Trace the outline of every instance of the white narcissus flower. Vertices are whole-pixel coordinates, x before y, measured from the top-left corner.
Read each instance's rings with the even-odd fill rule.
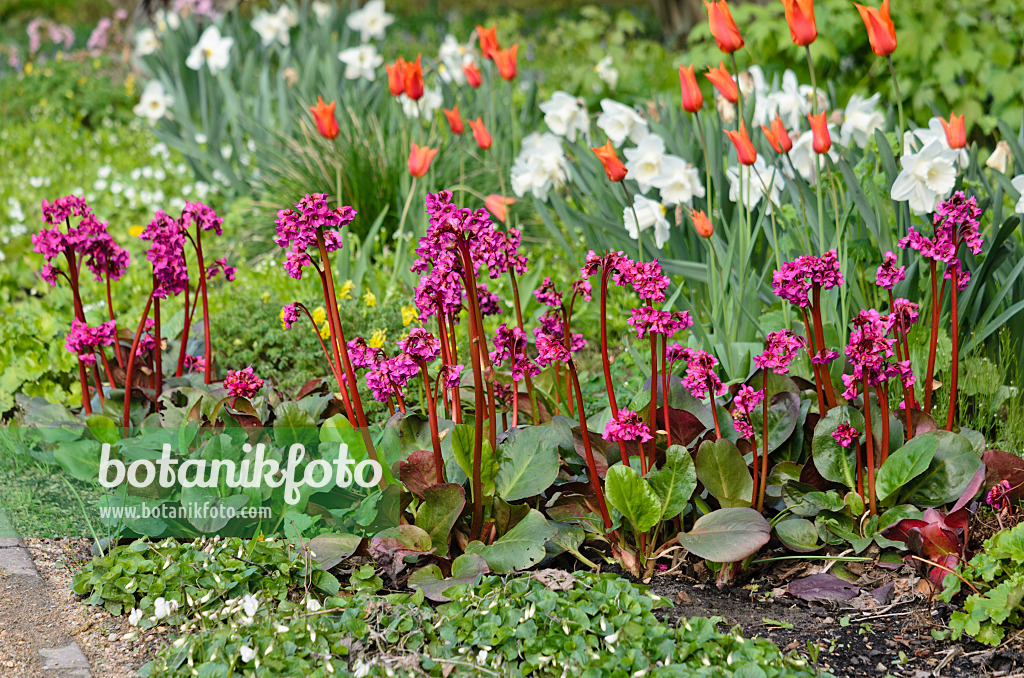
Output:
[[[334,5],[332,3],[319,0],[314,0],[311,4],[311,9],[318,23],[322,26],[329,19],[333,12]]]
[[[373,82],[376,78],[377,70],[383,63],[383,58],[377,51],[376,47],[372,43],[346,49],[339,53],[338,57],[346,66],[344,74],[347,79],[365,79]]]
[[[167,116],[168,108],[174,104],[174,98],[166,92],[162,83],[156,79],[147,83],[141,94],[139,103],[132,109],[136,116],[147,118],[153,123]]]
[[[985,162],[986,166],[999,172],[1005,174],[1009,166],[1012,158],[1012,154],[1009,145],[1005,140],[1001,140],[996,145],[995,149]]]
[[[542,133],[534,132],[523,138],[520,150],[512,166],[510,176],[513,190],[519,198],[530,192],[537,200],[546,201],[550,190],[561,186],[568,179],[568,167],[561,138],[549,132]]]
[[[692,207],[693,197],[704,197],[705,189],[700,180],[698,169],[677,156],[666,155],[662,161],[660,174],[652,179],[651,184],[659,190],[662,203],[669,205],[675,205],[684,204]]]
[[[282,6],[274,13],[264,10],[259,11],[252,21],[250,26],[260,35],[262,46],[267,47],[276,41],[285,46],[290,45],[290,28],[297,25],[297,18],[293,10],[286,6]]]
[[[548,127],[554,134],[565,137],[569,142],[574,142],[579,134],[585,136],[589,131],[589,114],[579,99],[561,91],[555,91],[550,99],[540,104],[539,108],[544,114],[544,120]]]
[[[439,63],[437,69],[439,76],[446,82],[453,82],[460,85],[465,83],[465,75],[462,67],[475,63],[475,54],[471,44],[461,44],[453,34],[447,34],[440,46],[438,57]]]
[[[205,63],[213,75],[228,67],[230,59],[230,50],[234,43],[234,38],[222,36],[219,29],[212,24],[204,30],[197,43],[190,52],[186,60],[186,64],[190,69],[199,71]]]
[[[654,179],[662,174],[662,163],[665,156],[665,147],[664,140],[656,134],[648,134],[633,148],[624,150],[624,155],[627,161],[625,165],[628,172],[627,178],[638,181],[640,193],[646,193],[652,185]]]
[[[809,184],[814,185],[816,180],[814,167],[816,161],[820,171],[824,172],[826,168],[825,160],[813,148],[813,132],[806,131],[793,140],[793,146],[789,153],[792,165]],[[837,162],[839,157],[835,144],[829,149],[828,154],[833,162]],[[828,125],[830,137],[834,138],[836,133],[833,125]],[[790,176],[791,172],[788,167],[783,166],[783,170]]]
[[[904,153],[918,151],[934,141],[938,141],[943,148],[951,150],[940,118],[934,117],[929,120],[928,128],[918,128],[904,132]],[[966,168],[969,164],[969,155],[966,148],[957,149],[957,158],[960,168]]]
[[[902,170],[892,185],[891,196],[893,200],[907,201],[913,214],[923,214],[933,212],[937,204],[949,196],[955,185],[957,173],[956,167],[958,152],[944,147],[940,140],[936,139],[929,143],[916,153],[906,153],[900,159]]]
[[[842,122],[840,127],[839,140],[843,146],[849,146],[851,139],[859,148],[864,148],[877,129],[881,129],[884,123],[884,115],[876,109],[880,96],[878,92],[868,98],[864,98],[858,95],[852,95],[842,113]]]
[[[610,89],[614,90],[617,86],[619,75],[619,71],[612,66],[613,61],[611,55],[606,55],[595,65],[594,70],[598,77],[607,84]]]
[[[347,26],[352,30],[360,33],[361,41],[366,42],[372,39],[383,40],[387,27],[394,23],[394,16],[386,12],[384,0],[371,0],[360,9],[350,13],[346,19]]]
[[[137,608],[133,608],[130,613],[128,619],[131,626],[137,626],[144,614],[142,609]]]
[[[1022,214],[1024,214],[1024,174],[1014,177],[1011,181],[1012,186],[1022,195],[1015,206],[1015,212]]]
[[[616,147],[620,146],[627,138],[638,144],[648,133],[647,122],[632,108],[611,99],[603,99],[601,102],[602,112],[597,119],[596,124],[603,131]]]
[[[162,45],[155,30],[151,28],[143,28],[135,33],[135,54],[138,56],[145,56],[153,53]]]
[[[426,87],[422,97],[418,100],[413,100],[403,93],[398,97],[403,109],[404,114],[410,118],[416,118],[423,117],[428,119],[443,105],[443,98],[439,88]]]
[[[158,32],[161,34],[167,33],[169,31],[175,31],[180,28],[181,22],[180,16],[175,11],[157,10],[154,15],[154,24]]]
[[[806,124],[806,113],[810,112],[809,102],[803,92],[794,72],[788,69],[783,73],[781,89],[766,93],[760,93],[755,100],[754,122],[758,125],[767,124],[778,114],[787,130],[792,131],[798,129],[802,124]],[[748,96],[745,91],[744,96]]]
[[[753,165],[747,166],[732,166],[726,169],[726,176],[730,183],[729,194],[729,199],[735,203],[739,202],[742,194],[742,203],[751,209],[756,207],[766,194],[769,199],[769,204],[766,209],[769,213],[774,205],[778,207],[781,193],[785,185],[778,168],[767,166],[762,156],[759,155]],[[743,170],[741,183],[741,169]]]
[[[670,225],[666,217],[665,207],[661,203],[638,194],[634,198],[633,205],[624,207],[623,217],[624,225],[631,238],[638,239],[641,233],[653,227],[655,236],[655,243],[658,248],[662,248],[667,241],[669,236]]]
[[[256,653],[253,649],[248,646],[243,645],[239,649],[240,656],[241,660],[245,663],[252,661],[255,657]]]

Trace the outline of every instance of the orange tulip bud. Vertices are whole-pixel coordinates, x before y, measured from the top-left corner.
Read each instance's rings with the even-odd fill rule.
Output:
[[[719,0],[710,2],[703,0],[708,12],[710,30],[715,39],[720,50],[726,53],[733,53],[744,46],[744,42],[732,17],[726,0]]]
[[[411,150],[408,161],[408,168],[411,175],[418,178],[424,176],[427,172],[433,159],[439,150],[418,146],[414,141],[411,145]]]
[[[770,127],[762,125],[761,127],[762,131],[774,150],[780,154],[788,153],[793,148],[793,143],[783,125],[778,113],[777,112],[775,120],[771,121]]]
[[[498,41],[496,35],[496,26],[492,25],[491,27],[486,29],[478,25],[476,29],[478,36],[481,53],[484,58],[494,59],[494,55],[498,51],[499,47]]]
[[[503,223],[506,223],[507,213],[507,206],[515,203],[514,199],[495,194],[491,194],[486,197],[485,202],[485,207],[492,216]]]
[[[330,104],[326,104],[321,97],[318,96],[318,104],[308,109],[312,112],[317,131],[324,137],[328,139],[333,139],[337,137],[339,133],[339,127],[335,117],[335,110],[336,102],[332,101]]]
[[[452,110],[444,109],[442,110],[447,119],[450,129],[453,134],[460,135],[464,132],[464,125],[459,112],[457,104]]]
[[[698,234],[704,238],[710,238],[714,231],[713,225],[708,216],[702,211],[691,209],[691,219]]]
[[[814,15],[814,7],[813,0],[782,0],[784,7],[786,20],[789,26],[793,43],[798,46],[807,46],[814,42],[817,36],[817,32]]]
[[[815,152],[819,154],[823,154],[828,152],[831,146],[830,135],[828,129],[828,122],[826,116],[826,112],[823,111],[817,115],[808,114],[808,118],[813,134],[812,146]]]
[[[693,66],[686,67],[680,66],[679,73],[681,92],[682,108],[691,113],[696,113],[702,108],[703,102],[703,96],[696,79]]]
[[[870,44],[873,52],[879,56],[889,56],[897,48],[897,39],[894,25],[890,17],[889,6],[889,0],[883,0],[879,9],[868,7],[855,3],[867,30]]]
[[[591,149],[598,157],[602,164],[609,180],[613,182],[619,182],[623,181],[627,173],[625,166],[619,159],[611,141],[609,139],[605,145]]]
[[[490,149],[492,145],[492,138],[480,117],[475,120],[467,120],[473,132],[474,138],[481,149],[486,150]]]
[[[959,149],[966,147],[966,134],[964,116],[962,115],[958,117],[951,111],[949,122],[939,119],[944,129],[949,146],[953,149]]]
[[[720,67],[716,69],[709,66],[706,76],[716,89],[725,99],[731,103],[737,103],[739,94],[738,90],[738,86],[736,82],[724,66],[724,62],[720,62]]]
[[[741,121],[739,131],[725,130],[725,132],[736,148],[738,160],[741,164],[748,165],[754,164],[757,158],[757,153],[747,133],[745,126],[745,122]]]
[[[385,65],[388,78],[388,84],[390,93],[394,96],[399,96],[405,92],[404,77],[404,73],[406,62],[402,57],[398,57],[394,63]]]
[[[511,81],[516,77],[517,71],[517,67],[516,60],[518,45],[514,44],[511,48],[502,50],[503,49],[496,50],[493,58],[498,67],[499,73],[503,79]]]
[[[482,76],[478,67],[474,64],[463,65],[462,68],[467,81],[467,84],[474,89],[479,87],[482,83]]]
[[[418,55],[415,62],[408,62],[403,65],[403,81],[405,94],[414,101],[419,99],[423,96],[424,90],[424,86],[421,62],[421,55]]]

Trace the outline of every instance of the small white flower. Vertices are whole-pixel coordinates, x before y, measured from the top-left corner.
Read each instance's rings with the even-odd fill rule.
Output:
[[[190,69],[199,71],[205,63],[212,74],[216,74],[227,67],[230,59],[230,51],[235,39],[231,37],[223,37],[216,25],[211,25],[204,30],[197,43],[190,52],[186,60],[186,64]]]
[[[691,165],[681,158],[667,154],[662,160],[660,174],[651,180],[651,185],[659,190],[662,203],[669,205],[675,205],[684,204],[692,207],[693,197],[704,197],[705,189],[700,180],[700,174],[696,167]]]
[[[383,57],[379,55],[375,46],[371,44],[367,44],[345,49],[338,54],[338,59],[346,65],[344,74],[346,79],[365,79],[373,82],[376,78],[377,70],[383,63]]]
[[[253,649],[248,646],[241,646],[239,649],[240,657],[243,662],[247,663],[251,661],[256,657],[256,653]]]
[[[602,112],[597,119],[596,124],[603,131],[616,147],[620,146],[628,137],[635,143],[639,143],[648,133],[647,122],[632,108],[611,99],[603,99],[601,102]]]
[[[418,118],[422,117],[427,119],[431,118],[436,111],[443,103],[443,98],[439,88],[426,87],[422,97],[418,100],[413,100],[403,93],[399,98],[405,115],[410,118]]]
[[[276,632],[279,633],[285,633],[289,631],[289,627],[284,625],[278,625],[276,628]]]
[[[320,0],[315,0],[311,4],[311,8],[319,24],[324,25],[330,17],[332,15],[334,6],[333,3],[328,2],[324,2]]]
[[[642,195],[637,195],[634,199],[634,204],[624,208],[623,217],[624,225],[631,238],[637,240],[642,232],[654,227],[655,243],[658,248],[662,248],[669,238],[670,225],[665,215],[666,211],[663,205]]]
[[[316,612],[322,609],[322,604],[314,598],[310,597],[306,599],[306,605],[307,611],[312,612]]]
[[[619,78],[619,71],[611,65],[613,61],[611,55],[606,55],[595,65],[594,70],[598,77],[607,84],[609,88],[613,90],[617,87],[617,83]]]
[[[267,47],[276,42],[287,47],[290,43],[290,29],[298,23],[294,12],[286,5],[282,5],[277,11],[272,13],[265,10],[258,11],[251,23],[251,27],[260,35],[262,46]]]
[[[453,82],[460,85],[465,83],[465,75],[462,67],[474,64],[476,59],[472,44],[460,43],[454,35],[447,33],[439,49],[438,59],[440,63],[438,67],[438,73],[444,82]]]
[[[184,645],[186,641],[186,637],[181,637],[177,639],[172,643],[173,648],[174,647],[179,648]]]
[[[665,147],[664,140],[656,134],[648,134],[633,148],[623,150],[626,161],[625,166],[628,172],[628,178],[638,181],[640,193],[645,193],[650,189],[656,177],[662,175],[662,163],[665,157]]]
[[[370,0],[364,7],[349,14],[345,21],[349,28],[360,33],[361,41],[366,42],[372,39],[380,40],[384,38],[386,30],[394,21],[394,16],[386,12],[384,0]]]
[[[143,28],[135,33],[135,53],[139,56],[145,56],[153,53],[160,48],[161,44],[156,32],[151,28]]]
[[[1009,145],[1005,140],[1001,140],[996,144],[996,148],[986,161],[984,165],[1001,173],[1005,173],[1010,165],[1012,154]]]
[[[893,200],[907,201],[912,212],[916,214],[925,214],[933,211],[938,203],[949,196],[955,185],[957,173],[956,164],[958,155],[957,151],[944,148],[938,139],[932,141],[918,152],[905,154],[901,158],[902,170],[892,185],[891,196]]]
[[[489,652],[485,649],[481,649],[477,654],[476,661],[481,664],[485,662]]]
[[[618,640],[619,634],[617,631],[616,633],[609,635],[604,638],[605,642],[612,646],[616,644]]]
[[[131,626],[137,626],[140,621],[144,615],[143,610],[138,608],[133,608],[130,613],[128,619]]]
[[[361,658],[356,658],[352,665],[352,672],[355,678],[365,678],[370,672],[374,663],[365,661]]]
[[[1014,177],[1011,181],[1012,186],[1022,195],[1015,206],[1015,210],[1017,213],[1024,214],[1024,174]]]
[[[561,91],[555,91],[550,100],[540,104],[539,108],[544,114],[545,123],[554,134],[565,137],[569,142],[574,142],[578,134],[585,135],[589,132],[589,114],[579,99]]]
[[[257,598],[250,593],[245,595],[241,600],[241,607],[247,617],[254,617],[259,608],[259,602]]]
[[[167,600],[163,597],[158,597],[154,602],[154,615],[157,620],[163,619],[168,616],[179,607],[177,601],[171,600]]]
[[[181,22],[180,16],[176,12],[163,10],[157,10],[154,15],[154,23],[158,32],[162,34],[171,31],[175,31],[180,28]]]

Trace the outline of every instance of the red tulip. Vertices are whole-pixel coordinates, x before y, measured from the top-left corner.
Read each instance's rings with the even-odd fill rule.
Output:
[[[714,229],[713,225],[709,218],[703,211],[692,209],[691,212],[691,218],[698,234],[704,238],[709,238],[713,235]]]
[[[742,165],[751,165],[755,163],[757,158],[757,153],[747,133],[745,126],[745,122],[741,121],[739,131],[725,130],[725,132],[736,148],[738,160]]]
[[[966,134],[964,116],[962,115],[958,117],[951,111],[949,122],[939,119],[944,129],[949,146],[953,149],[959,149],[966,147]]]
[[[486,29],[478,25],[476,29],[478,36],[481,53],[483,57],[493,59],[495,54],[500,49],[496,35],[496,25]]]
[[[774,150],[780,154],[787,153],[792,149],[793,143],[783,125],[778,113],[775,120],[771,121],[770,127],[762,125],[761,127],[762,131]]]
[[[408,168],[411,175],[418,178],[424,176],[427,172],[433,159],[439,150],[418,146],[414,141],[411,145],[411,150],[408,161]]]
[[[471,88],[478,88],[482,83],[482,76],[478,67],[474,64],[462,65],[462,68],[468,84]]]
[[[688,67],[680,66],[679,71],[681,94],[682,108],[691,113],[696,113],[702,108],[703,102],[703,96],[696,79],[693,65]]]
[[[492,138],[480,117],[475,120],[467,120],[473,132],[474,138],[481,149],[486,150],[490,149],[492,145]]]
[[[831,146],[831,142],[827,124],[826,112],[823,111],[817,115],[808,114],[808,118],[813,134],[812,146],[815,152],[819,154],[823,154],[828,152]]]
[[[514,198],[509,198],[496,194],[490,194],[485,200],[485,208],[498,220],[505,224],[507,216],[507,206],[515,203]]]
[[[390,93],[394,96],[399,96],[405,92],[404,77],[404,73],[406,62],[402,57],[398,57],[394,63],[385,65],[388,78],[388,84]]]
[[[459,106],[455,105],[452,110],[444,109],[442,110],[447,119],[450,129],[453,134],[460,135],[464,132],[464,125],[457,107]]]
[[[726,53],[733,53],[744,46],[744,42],[732,17],[726,0],[719,0],[710,2],[703,0],[708,12],[710,30],[716,41],[720,50]]]
[[[795,45],[806,46],[814,42],[818,34],[815,22],[813,0],[782,0],[784,7],[786,20],[789,26],[792,40]]]
[[[403,66],[403,81],[405,94],[411,99],[415,101],[422,97],[424,92],[424,87],[421,60],[421,55],[418,55],[415,62],[406,62]]]
[[[516,76],[517,72],[517,67],[516,60],[518,45],[514,44],[511,48],[502,50],[503,49],[496,50],[493,58],[498,67],[499,73],[502,78],[509,81],[513,80]]]
[[[708,80],[712,82],[717,91],[728,101],[734,104],[738,102],[738,87],[736,82],[724,66],[724,62],[720,62],[720,67],[716,69],[709,66],[706,76]]]
[[[610,139],[605,145],[590,149],[597,155],[603,166],[609,180],[613,182],[622,182],[626,176],[627,171],[624,165],[619,159]]]
[[[867,30],[870,44],[873,52],[879,56],[889,56],[897,48],[897,39],[894,25],[890,17],[889,6],[889,0],[883,0],[879,9],[868,7],[855,3]]]
[[[339,127],[335,117],[335,110],[336,102],[334,101],[327,105],[319,95],[317,105],[308,109],[312,112],[315,124],[319,133],[324,137],[328,139],[333,139],[337,137],[339,133]]]

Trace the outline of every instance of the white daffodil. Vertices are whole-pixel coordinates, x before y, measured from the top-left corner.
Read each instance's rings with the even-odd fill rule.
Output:
[[[670,225],[666,217],[666,209],[661,203],[638,194],[634,199],[632,206],[625,206],[623,214],[623,222],[628,234],[635,240],[639,238],[641,233],[653,227],[656,246],[661,249],[669,237]]]
[[[546,201],[550,190],[561,186],[568,179],[568,167],[561,138],[549,132],[543,133],[533,132],[523,139],[520,150],[511,169],[511,186],[517,196],[521,197],[529,192],[540,201]]]
[[[598,77],[607,84],[610,89],[614,90],[617,86],[619,75],[619,71],[612,66],[613,61],[611,55],[606,55],[595,65],[594,70]]]
[[[376,47],[372,44],[367,44],[342,50],[338,55],[339,60],[343,62],[346,66],[344,74],[347,79],[363,79],[372,81],[376,80],[377,70],[383,63],[383,58],[377,51]]]
[[[755,208],[762,198],[767,195],[769,199],[768,209],[769,213],[774,205],[778,207],[781,193],[785,185],[778,168],[767,166],[763,158],[759,155],[754,164],[749,166],[732,166],[726,169],[727,178],[730,182],[729,199],[735,203],[740,201],[741,195],[743,204],[751,209]]]
[[[138,56],[145,56],[154,53],[162,45],[155,30],[151,28],[143,28],[136,32],[134,37],[135,41],[135,54]]]
[[[287,47],[290,43],[290,29],[299,23],[293,10],[284,4],[274,13],[264,10],[259,11],[251,22],[251,27],[260,35],[262,46],[267,47],[276,42]]]
[[[789,155],[792,165],[809,184],[814,185],[816,180],[814,167],[816,161],[820,171],[824,171],[827,167],[822,157],[813,148],[813,135],[812,131],[806,131],[794,140]],[[829,156],[835,163],[840,158],[834,144],[828,151]],[[830,136],[834,137],[836,133],[832,125],[829,125]],[[792,173],[788,168],[784,168],[788,175]]]
[[[460,85],[465,83],[465,75],[462,67],[475,63],[475,54],[471,44],[460,43],[454,35],[447,33],[439,49],[438,59],[440,63],[438,67],[438,73],[444,82],[453,82]]]
[[[1001,140],[996,145],[995,149],[985,162],[986,166],[998,172],[1005,174],[1012,160],[1012,154],[1009,145],[1005,140]]]
[[[1011,184],[1021,195],[1015,206],[1015,210],[1017,213],[1024,214],[1024,174],[1015,177],[1011,180]]]
[[[801,124],[806,122],[806,114],[811,111],[794,71],[786,70],[783,75],[780,89],[761,95],[755,102],[754,122],[759,125],[766,124],[778,114],[787,130],[798,130]]]
[[[154,25],[159,34],[163,34],[172,31],[176,31],[181,26],[181,20],[180,15],[173,11],[161,10],[157,10],[154,15]]]
[[[957,173],[956,164],[958,151],[945,148],[940,140],[936,139],[929,143],[916,153],[906,153],[900,158],[902,170],[892,185],[891,198],[898,201],[907,201],[914,214],[924,214],[933,212],[938,202],[948,197],[955,186]]]
[[[554,134],[565,137],[569,142],[574,142],[579,134],[585,136],[589,131],[589,114],[579,99],[561,91],[555,91],[550,99],[540,104],[539,108],[544,114],[544,120],[548,127]]]
[[[319,0],[314,0],[311,4],[311,9],[319,25],[323,25],[326,23],[333,13],[334,7],[333,3]]]
[[[361,41],[366,42],[372,39],[383,40],[387,27],[394,23],[394,16],[386,12],[384,0],[370,0],[360,9],[350,13],[346,19],[346,24],[351,30],[360,32]]]
[[[928,128],[915,128],[904,133],[904,153],[918,151],[934,141],[939,142],[941,146],[947,150],[951,150],[945,131],[940,118],[934,117],[929,120]],[[961,169],[966,168],[969,163],[969,155],[966,148],[957,149],[957,161]]]
[[[638,144],[648,133],[647,122],[632,108],[611,99],[603,99],[601,102],[602,112],[597,119],[596,124],[603,131],[616,147],[620,146],[627,138]]]
[[[144,615],[143,610],[139,608],[133,608],[130,613],[128,618],[130,626],[137,626]]]
[[[186,60],[186,64],[190,69],[199,71],[205,63],[213,75],[227,67],[230,59],[230,50],[234,43],[234,38],[222,36],[219,29],[212,24],[204,30],[197,43],[190,52]]]
[[[859,148],[864,148],[877,129],[881,129],[884,123],[884,115],[876,109],[880,96],[878,92],[870,97],[864,98],[858,95],[852,95],[842,113],[842,123],[840,127],[839,140],[843,146],[848,146],[852,140]]]
[[[418,100],[413,100],[403,93],[399,97],[405,115],[410,118],[417,118],[421,117],[429,119],[443,103],[443,98],[439,88],[426,87],[422,97]]]
[[[248,617],[254,617],[259,608],[259,601],[253,594],[249,593],[244,596],[241,600],[241,608]]]
[[[256,656],[256,652],[248,646],[244,645],[239,648],[240,657],[243,662],[247,663],[253,660]]]
[[[662,163],[665,157],[665,147],[664,140],[656,134],[648,134],[633,148],[624,150],[624,155],[627,161],[625,165],[629,178],[638,181],[640,193],[646,193],[652,185],[655,178],[662,174]]]
[[[166,92],[162,83],[157,80],[152,80],[146,84],[141,94],[139,103],[132,109],[136,116],[147,118],[151,122],[155,122],[165,117],[169,107],[173,105],[175,99]]]
[[[697,168],[678,157],[671,155],[666,155],[662,161],[660,174],[652,179],[651,184],[659,190],[661,201],[667,205],[676,205],[683,204],[691,206],[694,197],[704,197],[705,189],[700,180],[700,176]]]

